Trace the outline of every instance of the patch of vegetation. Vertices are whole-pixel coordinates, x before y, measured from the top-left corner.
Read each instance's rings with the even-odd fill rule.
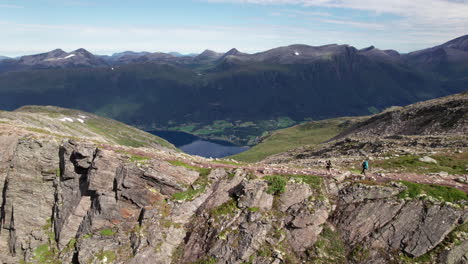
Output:
[[[61,262],[58,258],[58,252],[55,248],[51,247],[47,244],[43,244],[35,249],[34,251],[34,255],[33,260],[40,264],[60,264]]]
[[[333,231],[327,224],[323,230],[318,240],[314,245],[314,247],[307,252],[310,257],[312,257],[314,263],[321,264],[329,263],[330,264],[337,264],[346,263],[346,246],[342,240],[340,235],[337,231]]]
[[[401,253],[398,255],[399,263],[406,264],[426,264],[433,263],[431,254],[425,254],[419,257],[415,258],[410,257],[402,253]]]
[[[292,181],[309,185],[313,191],[314,190],[317,193],[319,198],[323,196],[323,181],[322,177],[318,176],[310,175],[270,175],[265,177],[269,186],[267,192],[271,194],[278,195],[285,192],[285,189],[288,181]]]
[[[151,159],[151,157],[141,155],[133,153],[123,150],[116,150],[116,152],[124,154],[128,156],[129,156],[129,161],[132,162],[143,162],[147,161]]]
[[[266,243],[264,243],[257,252],[257,255],[263,257],[268,257],[273,256],[273,251],[271,245],[269,245]]]
[[[211,169],[192,166],[181,161],[169,161],[169,163],[175,166],[181,166],[186,168],[192,170],[199,172],[199,176],[195,182],[185,191],[173,194],[172,199],[175,200],[192,200],[199,194],[204,192],[206,188],[210,183],[208,177],[211,172]]]
[[[160,224],[165,228],[169,228],[175,226],[173,227],[180,228],[182,227],[182,224],[178,223],[176,223],[170,220],[171,219],[164,218],[160,220]]]
[[[104,263],[111,263],[117,259],[117,256],[114,251],[107,250],[103,250],[101,249],[96,255],[95,257],[99,260]]]
[[[301,263],[300,258],[297,257],[294,251],[291,247],[286,241],[287,240],[283,240],[283,241],[279,243],[278,248],[282,253],[283,257],[283,263],[288,264],[292,264]]]
[[[171,259],[171,264],[176,264],[181,263],[181,262],[183,259],[185,249],[185,245],[183,242],[172,252]]]
[[[113,236],[116,232],[113,230],[109,228],[105,229],[104,229],[100,231],[100,234],[103,236]]]
[[[44,244],[39,246],[34,250],[34,255],[33,259],[39,263],[61,263],[58,259],[57,254],[58,256],[58,253],[54,248],[50,248],[48,244]]]
[[[360,245],[358,245],[352,250],[348,256],[349,259],[353,261],[353,263],[362,263],[366,261],[370,256],[370,250]]]
[[[235,172],[228,172],[228,177],[230,180],[234,179],[234,178],[236,174]]]
[[[436,185],[422,184],[415,183],[403,181],[398,181],[407,187],[407,189],[399,194],[399,198],[404,198],[408,197],[411,198],[415,198],[423,194],[434,198],[438,200],[449,202],[455,202],[464,200],[468,200],[468,195],[464,192],[460,190],[450,187]]]
[[[198,167],[190,165],[182,161],[174,160],[172,161],[167,161],[171,164],[175,166],[179,166],[184,167],[191,170],[197,171],[200,173],[200,177],[208,176],[210,174],[211,170],[212,169],[206,168]]]
[[[241,264],[253,264],[255,259],[255,255],[252,255],[248,258],[250,259],[246,262],[242,262]]]
[[[215,264],[216,262],[216,258],[212,257],[204,257],[196,261],[191,263],[192,264]]]
[[[147,161],[151,159],[150,157],[140,156],[142,155],[131,154],[130,157],[129,161],[132,162],[142,162]]]
[[[313,190],[317,193],[321,194],[322,192],[323,182],[323,178],[319,176],[309,175],[287,175],[285,176],[289,178],[307,184],[311,187],[312,191]]]
[[[252,212],[258,212],[260,209],[257,207],[251,207],[246,209],[249,211]]]
[[[285,177],[277,175],[272,175],[270,176],[265,176],[266,181],[267,179],[268,186],[267,193],[275,195],[279,195],[285,192],[286,188],[287,181]]]
[[[210,215],[216,218],[222,216],[231,214],[238,209],[237,205],[237,201],[234,199],[230,199],[229,201],[215,208],[210,211]]]
[[[191,187],[186,191],[185,191],[173,194],[172,197],[173,200],[181,200],[179,201],[188,200],[193,200],[199,194],[204,192],[205,190],[206,189],[202,186],[201,186],[197,188],[193,188]]]
[[[437,165],[433,163],[428,163],[419,161],[420,156],[412,155],[405,155],[391,158],[387,160],[380,160],[373,162],[373,166],[389,170],[399,169],[406,172],[423,173],[435,173],[443,171],[447,172],[453,175],[461,175],[465,173],[466,160],[468,160],[468,153],[462,153],[458,154],[434,155],[430,157],[438,161]]]
[[[294,149],[295,148],[307,145],[313,146],[323,142],[337,135],[356,122],[360,118],[338,118],[326,120],[309,122],[292,127],[276,131],[266,137],[257,145],[244,152],[231,156],[237,160],[247,162],[256,162],[272,155]]]
[[[82,237],[82,239],[87,239],[93,237],[93,234],[91,233],[89,234],[87,234]]]
[[[61,262],[58,257],[59,256],[59,252],[55,244],[55,234],[52,227],[52,222],[51,218],[48,218],[45,225],[41,227],[42,229],[48,237],[48,243],[38,246],[34,251],[33,259],[35,263],[42,264],[60,264]]]

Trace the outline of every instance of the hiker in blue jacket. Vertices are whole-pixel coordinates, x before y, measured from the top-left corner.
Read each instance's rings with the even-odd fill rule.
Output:
[[[361,174],[367,175],[366,174],[366,170],[368,170],[369,166],[368,161],[366,160],[364,160],[362,164],[362,170]]]

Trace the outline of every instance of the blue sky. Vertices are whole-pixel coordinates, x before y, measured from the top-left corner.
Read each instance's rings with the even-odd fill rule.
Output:
[[[15,56],[44,52],[57,48],[61,48],[68,52],[82,47],[99,54],[109,54],[126,50],[160,52],[178,51],[182,53],[197,53],[209,48],[222,53],[234,47],[242,51],[251,53],[291,44],[323,45],[332,43],[347,44],[360,48],[372,45],[382,49],[395,49],[401,52],[407,52],[440,44],[451,39],[468,33],[468,0],[262,0],[173,0],[169,1],[131,0],[0,0],[0,55]]]

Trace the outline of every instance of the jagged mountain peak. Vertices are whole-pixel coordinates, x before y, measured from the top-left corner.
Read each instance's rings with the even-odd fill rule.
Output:
[[[221,56],[223,55],[212,50],[207,49],[205,50],[200,54],[195,58],[216,58]]]
[[[86,57],[95,56],[92,53],[87,50],[83,48],[79,48],[79,49],[73,51],[69,54],[74,54],[79,55],[88,56]]]
[[[369,51],[375,49],[375,48],[372,44],[371,46],[364,48],[358,51],[360,51],[364,52]]]
[[[240,51],[235,48],[233,48],[231,49],[223,55],[226,56],[233,55],[237,55],[242,52],[240,52]]]
[[[55,49],[49,52],[45,52],[48,53],[66,53],[66,52],[59,48]]]

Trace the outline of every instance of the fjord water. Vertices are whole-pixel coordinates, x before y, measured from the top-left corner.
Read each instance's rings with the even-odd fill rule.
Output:
[[[187,153],[192,155],[196,155],[204,157],[221,158],[233,155],[240,153],[249,149],[249,146],[238,146],[226,141],[218,140],[213,140],[203,139],[194,135],[188,133],[176,131],[165,131],[158,130],[154,131],[147,131],[168,141],[173,144],[178,148]]]

